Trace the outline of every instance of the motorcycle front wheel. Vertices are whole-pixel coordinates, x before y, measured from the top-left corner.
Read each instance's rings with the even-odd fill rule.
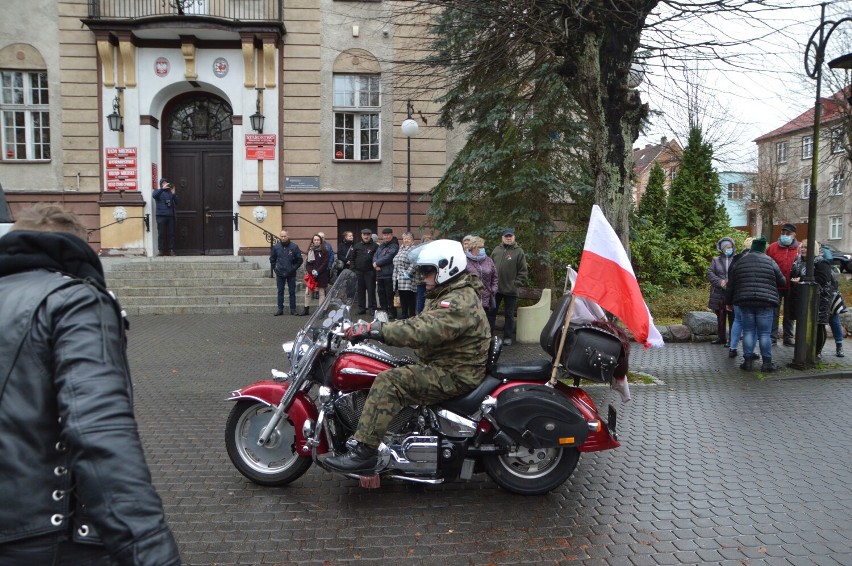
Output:
[[[508,491],[523,495],[538,495],[547,493],[560,486],[571,476],[579,460],[579,451],[574,448],[562,448],[532,449],[517,445],[507,454],[484,456],[483,461],[486,472],[493,481]]]
[[[292,422],[283,418],[271,436],[266,446],[258,446],[257,440],[274,413],[275,407],[254,401],[240,401],[235,404],[230,413],[226,424],[225,443],[228,454],[233,464],[243,475],[256,484],[267,486],[278,486],[285,485],[301,477],[312,464],[311,458],[300,456],[295,447],[295,432]]]

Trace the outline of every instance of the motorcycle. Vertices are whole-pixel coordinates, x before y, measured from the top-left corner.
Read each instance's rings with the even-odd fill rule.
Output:
[[[395,416],[379,448],[379,459],[374,476],[341,474],[360,481],[363,487],[378,487],[383,478],[426,484],[438,484],[458,479],[467,480],[484,471],[493,481],[510,492],[531,495],[547,493],[563,484],[572,474],[582,453],[618,448],[615,410],[610,404],[607,419],[603,420],[590,396],[579,385],[579,378],[610,381],[617,364],[626,362],[623,342],[604,330],[591,327],[571,329],[564,322],[569,313],[569,295],[560,301],[542,333],[541,345],[552,358],[510,363],[500,363],[501,339],[492,337],[484,381],[470,393],[430,406],[408,406]],[[287,485],[302,476],[314,463],[324,468],[325,455],[346,453],[374,378],[382,371],[416,362],[409,357],[395,355],[369,342],[352,344],[343,336],[352,323],[350,313],[356,293],[356,273],[344,269],[326,295],[325,299],[292,341],[283,345],[291,366],[287,372],[272,370],[272,378],[232,391],[229,401],[235,402],[227,420],[224,437],[228,455],[238,471],[254,483],[266,486]],[[561,375],[575,378],[573,388],[553,378],[554,361]],[[562,355],[562,333],[567,347]]]

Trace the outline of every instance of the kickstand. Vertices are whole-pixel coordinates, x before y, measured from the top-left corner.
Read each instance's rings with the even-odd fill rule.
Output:
[[[380,487],[381,483],[380,476],[377,474],[370,476],[359,476],[360,487],[367,489],[376,489]]]

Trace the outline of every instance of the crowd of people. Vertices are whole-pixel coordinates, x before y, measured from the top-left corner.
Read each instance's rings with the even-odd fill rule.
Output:
[[[357,273],[357,315],[374,314],[377,309],[385,310],[391,320],[405,320],[422,312],[425,304],[425,284],[410,261],[409,254],[416,244],[413,232],[404,232],[397,239],[392,228],[384,228],[379,236],[367,227],[360,231],[360,240],[356,242],[352,231],[343,232],[336,254],[322,232],[314,234],[305,253],[290,239],[287,230],[282,230],[278,242],[272,248],[270,263],[277,280],[277,308],[274,316],[284,315],[284,289],[288,289],[290,315],[309,315],[312,300],[322,301],[326,289],[343,269],[351,269]],[[504,316],[503,345],[511,345],[516,336],[514,319],[519,289],[527,283],[528,271],[524,250],[516,242],[514,229],[508,228],[501,231],[501,241],[488,256],[484,238],[469,234],[461,241],[467,262],[466,271],[478,277],[484,284],[480,297],[492,334],[495,330],[497,316],[502,307]],[[303,264],[305,271],[305,306],[299,311],[296,305],[296,274]],[[431,241],[425,235],[420,243]]]
[[[722,344],[729,348],[729,358],[737,358],[740,336],[742,340],[743,360],[739,368],[747,371],[754,370],[754,360],[761,359],[760,371],[765,372],[777,371],[777,365],[772,360],[772,345],[777,344],[780,313],[784,313],[781,334],[783,346],[794,346],[796,317],[802,309],[799,285],[806,272],[807,256],[807,240],[797,241],[795,224],[785,223],[782,227],[778,240],[767,246],[766,238],[747,238],[743,250],[738,253],[733,238],[724,237],[717,242],[718,255],[711,260],[707,274],[711,287],[708,306],[717,315],[717,337],[711,344]],[[817,361],[822,360],[821,353],[827,337],[825,325],[830,325],[835,343],[835,356],[844,358],[843,343],[845,333],[838,316],[845,308],[831,264],[831,251],[817,242],[815,247],[818,255],[814,259],[814,281],[818,285],[819,305],[817,324]],[[760,351],[759,357],[755,352],[756,346]]]

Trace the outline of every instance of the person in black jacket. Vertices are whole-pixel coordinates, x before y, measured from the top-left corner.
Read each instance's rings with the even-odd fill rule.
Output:
[[[282,230],[279,235],[280,241],[273,246],[270,258],[271,267],[276,276],[277,290],[277,310],[273,316],[283,316],[283,295],[285,283],[288,285],[290,314],[296,316],[296,272],[303,262],[302,253],[298,245],[291,241],[286,230]]]
[[[766,238],[762,237],[753,240],[750,253],[743,256],[732,266],[726,292],[726,303],[729,309],[734,305],[738,307],[742,318],[743,340],[743,362],[739,368],[749,371],[753,369],[753,361],[757,357],[754,353],[756,337],[759,341],[761,355],[763,360],[761,371],[770,372],[777,370],[777,365],[772,362],[771,344],[771,330],[774,311],[780,303],[778,290],[787,281],[776,262],[766,255]]]
[[[158,232],[158,243],[159,255],[165,255],[166,251],[166,243],[168,246],[168,255],[175,256],[175,250],[176,208],[178,201],[174,185],[164,178],[159,180],[159,188],[152,193],[152,197],[156,202],[156,217]]]
[[[357,275],[357,299],[359,307],[358,314],[366,314],[368,307],[371,313],[376,310],[376,271],[373,265],[373,259],[378,246],[373,240],[371,230],[366,228],[361,231],[361,241],[354,244],[353,249],[352,265]]]
[[[382,232],[382,242],[378,247],[374,256],[373,265],[376,272],[377,286],[380,308],[388,313],[391,319],[396,319],[397,313],[394,304],[393,261],[399,249],[398,239],[394,236],[392,228],[385,228]]]
[[[126,327],[119,304],[106,290],[102,264],[84,239],[87,232],[77,217],[57,205],[43,204],[21,211],[11,232],[0,239],[0,318],[5,326],[0,345],[0,552],[0,565],[13,566],[92,564],[138,566],[176,566],[181,563],[177,544],[165,520],[162,502],[153,487],[133,413],[131,381],[126,353]]]

